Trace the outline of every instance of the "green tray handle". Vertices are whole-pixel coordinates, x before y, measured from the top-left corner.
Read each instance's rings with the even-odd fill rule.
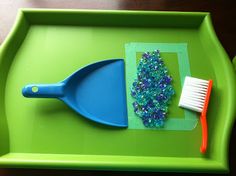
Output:
[[[236,56],[235,56],[232,61],[235,71],[236,74]],[[236,116],[235,114],[235,118],[236,120]]]
[[[232,61],[233,63],[233,65],[236,72],[236,56],[235,56]]]

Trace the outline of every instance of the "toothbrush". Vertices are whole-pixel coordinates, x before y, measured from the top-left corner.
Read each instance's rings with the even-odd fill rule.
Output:
[[[201,113],[200,119],[202,127],[202,142],[201,147],[200,149],[201,153],[205,153],[207,148],[208,133],[207,126],[207,122],[206,118],[207,110],[209,102],[212,86],[213,81],[211,80],[205,80],[186,76],[185,79],[180,99],[179,104],[180,107],[192,110]]]

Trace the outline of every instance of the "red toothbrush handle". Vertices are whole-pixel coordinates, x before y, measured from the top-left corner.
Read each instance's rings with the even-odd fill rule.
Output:
[[[201,147],[200,149],[201,153],[205,153],[207,148],[208,133],[207,127],[207,123],[206,116],[202,115],[201,114],[200,121],[201,119],[202,131],[202,142]]]
[[[211,92],[213,81],[211,80],[209,80],[209,83],[207,91],[206,98],[204,105],[203,110],[201,114],[200,121],[201,119],[202,131],[202,142],[200,150],[203,154],[205,153],[207,148],[208,134],[207,121],[206,117],[207,111],[208,106]]]

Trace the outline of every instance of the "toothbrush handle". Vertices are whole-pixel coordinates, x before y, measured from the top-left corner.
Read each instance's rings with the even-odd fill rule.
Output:
[[[206,117],[205,115],[201,115],[200,120],[201,120],[202,130],[202,142],[201,147],[200,149],[201,153],[205,153],[207,148],[208,133],[207,126],[207,122]]]
[[[58,98],[63,96],[64,95],[63,91],[64,85],[63,83],[57,83],[55,84],[34,84],[26,85],[22,90],[22,92],[23,96],[31,98]]]

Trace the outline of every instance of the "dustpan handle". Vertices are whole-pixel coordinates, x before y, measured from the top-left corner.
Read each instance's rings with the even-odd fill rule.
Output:
[[[23,96],[31,98],[58,98],[63,96],[64,95],[63,91],[64,85],[64,83],[57,83],[55,84],[34,84],[26,85],[22,90],[22,92]]]

